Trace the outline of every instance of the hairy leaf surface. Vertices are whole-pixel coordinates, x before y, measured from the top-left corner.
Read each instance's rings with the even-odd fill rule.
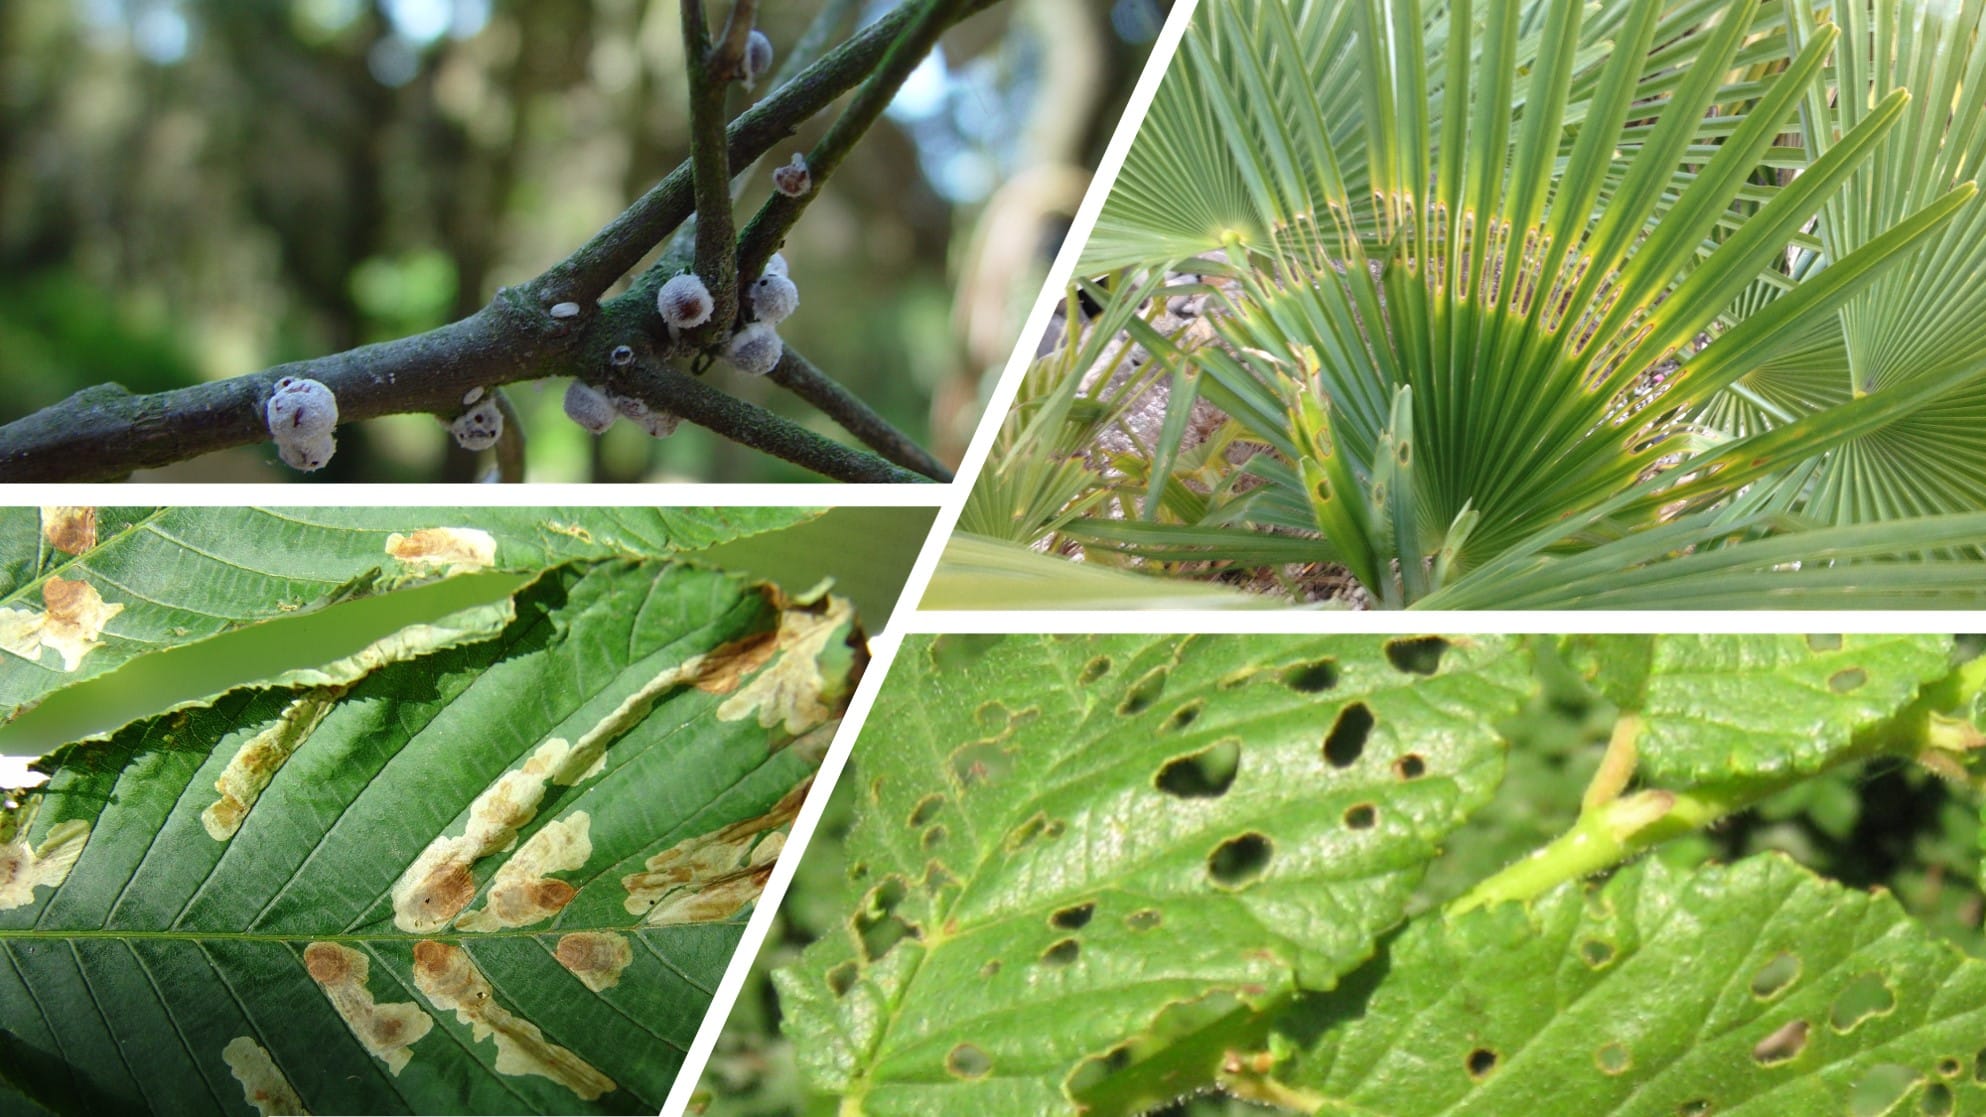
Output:
[[[246,624],[417,581],[477,569],[532,571],[568,559],[671,554],[779,528],[815,515],[812,510],[775,508],[642,509],[437,508],[53,508],[0,508],[0,721],[59,687],[104,673],[143,653],[199,640]]]
[[[1952,661],[1952,639],[1940,636],[1876,634],[1829,636],[1721,635],[1577,636],[1569,642],[1569,658],[1607,698],[1644,721],[1636,742],[1643,773],[1663,780],[1701,780],[1816,771],[1850,745],[1855,734],[1889,718],[1912,700],[1922,685],[1947,673]]]
[[[236,690],[209,706],[136,723],[104,742],[70,746],[44,761],[54,774],[0,828],[0,1079],[39,1103],[64,1112],[250,1112],[258,1094],[321,1112],[656,1112],[740,933],[739,915],[757,895],[863,661],[858,630],[838,598],[799,603],[737,577],[659,561],[612,560],[555,567],[517,595],[514,620],[494,638],[395,663],[338,686]]]
[[[1291,1017],[1291,1030],[1326,1028],[1317,1044],[1274,1077],[1320,1111],[1454,1116],[1550,1113],[1564,1117],[1976,1112],[1982,1090],[1976,1075],[1986,1017],[1986,967],[1916,926],[1892,899],[1827,883],[1781,856],[1766,855],[1686,874],[1650,860],[1624,870],[1603,886],[1564,886],[1529,906],[1507,904],[1446,921],[1434,916],[1414,923],[1389,947],[1384,980],[1361,1001],[1354,982]]]
[[[1263,1007],[1304,985],[1324,989],[1370,954],[1377,935],[1398,921],[1428,859],[1501,777],[1503,754],[1493,723],[1514,709],[1528,684],[1527,656],[1502,637],[950,637],[906,642],[856,751],[861,817],[849,840],[849,920],[776,978],[811,1084],[873,1114],[1072,1112],[1067,1080],[1094,1076],[1169,1009],[1234,1001]]]

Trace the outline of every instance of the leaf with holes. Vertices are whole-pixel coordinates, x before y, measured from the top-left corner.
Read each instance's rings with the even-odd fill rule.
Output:
[[[1649,860],[1624,870],[1603,886],[1565,885],[1528,907],[1509,903],[1456,918],[1419,919],[1391,944],[1374,984],[1357,978],[1293,1012],[1282,1024],[1307,1047],[1256,1088],[1280,1101],[1323,1111],[1458,1116],[1536,1113],[1582,1117],[1891,1113],[1908,1097],[1910,1113],[1977,1112],[1986,1057],[1986,968],[1917,926],[1893,900],[1829,883],[1778,855],[1760,855],[1734,865],[1684,872]]]
[[[235,690],[210,705],[133,724],[104,742],[68,746],[43,762],[52,777],[0,823],[0,1083],[55,1112],[205,1111],[322,1112],[656,1112],[711,996],[864,659],[858,630],[839,598],[796,601],[735,576],[658,561],[613,560],[553,567],[516,595],[513,620],[493,638],[441,649],[335,685]]]
[[[1853,634],[1839,636],[1753,635],[1580,636],[1568,639],[1568,660],[1625,713],[1642,719],[1635,742],[1643,774],[1659,779],[1705,780],[1818,771],[1851,745],[1854,735],[1895,715],[1926,683],[1949,673],[1954,649],[1948,636]]]
[[[813,1086],[868,1114],[1072,1112],[1073,1100],[1155,1071],[1137,1058],[1153,1035],[1185,1029],[1223,1037],[1222,1014],[1245,1017],[1305,986],[1324,989],[1370,954],[1377,936],[1400,920],[1427,861],[1502,775],[1503,753],[1493,723],[1513,710],[1529,684],[1528,655],[1505,638],[1103,636],[910,639],[899,655],[855,752],[861,815],[850,838],[846,929],[812,946],[800,964],[777,975],[788,1023]]]
[[[146,652],[183,644],[256,622],[420,580],[481,569],[531,572],[571,559],[663,555],[702,548],[789,525],[817,514],[805,509],[710,508],[706,509],[382,508],[182,508],[50,507],[0,509],[0,721],[56,689],[104,673]]]

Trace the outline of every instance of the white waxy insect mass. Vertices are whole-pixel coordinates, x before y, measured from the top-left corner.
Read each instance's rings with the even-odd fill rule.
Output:
[[[783,276],[789,276],[789,265],[782,253],[776,252],[768,260],[763,270],[764,274]]]
[[[749,33],[743,57],[741,61],[742,83],[748,90],[753,88],[760,77],[770,70],[774,59],[774,49],[770,39],[761,31],[754,29]]]
[[[694,274],[685,273],[671,278],[660,289],[657,296],[658,310],[667,324],[675,329],[688,329],[701,325],[710,319],[715,305],[704,281]]]
[[[759,322],[747,326],[732,337],[726,349],[726,360],[746,375],[762,376],[772,371],[783,355],[783,343],[772,324]]]
[[[756,319],[761,322],[776,324],[791,316],[797,309],[799,297],[797,286],[786,276],[767,273],[754,282],[748,290],[750,305]]]
[[[555,304],[551,307],[549,313],[552,318],[563,320],[575,318],[579,315],[581,308],[577,302],[566,301]]]
[[[493,397],[487,397],[480,400],[452,422],[450,430],[458,444],[466,450],[481,451],[494,446],[501,436],[504,428],[504,418]]]
[[[291,467],[304,471],[315,471],[328,463],[336,449],[332,434],[339,417],[335,394],[323,383],[307,378],[284,377],[278,380],[264,408],[264,414],[272,439],[277,443],[280,458]]]
[[[809,167],[804,155],[796,152],[789,163],[775,168],[771,176],[775,187],[781,194],[791,197],[801,197],[810,192],[813,184]]]
[[[611,427],[618,417],[615,405],[604,393],[581,381],[574,380],[568,386],[564,399],[564,410],[568,417],[591,433],[601,434]]]

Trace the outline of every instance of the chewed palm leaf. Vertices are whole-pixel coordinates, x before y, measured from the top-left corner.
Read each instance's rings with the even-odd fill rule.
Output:
[[[1852,240],[1813,225],[1817,214],[1863,212],[1853,191],[1926,115],[1888,71],[1869,77],[1866,104],[1805,151],[1780,144],[1800,116],[1826,104],[1838,29],[1750,1],[1684,4],[1637,0],[1592,13],[1575,0],[1430,5],[1374,0],[1339,5],[1228,0],[1205,7],[1139,146],[1159,180],[1131,187],[1094,259],[1173,267],[1180,251],[1221,244],[1226,258],[1192,265],[1225,277],[1219,344],[1179,348],[1145,337],[1169,364],[1205,372],[1203,392],[1288,459],[1250,467],[1307,505],[1333,553],[1386,604],[1413,604],[1510,550],[1575,552],[1693,515],[1690,532],[1713,540],[1769,533],[1787,512],[1809,512],[1830,490],[1804,490],[1820,453],[1846,461],[1896,436],[1912,410],[1970,380],[1973,364],[1946,361],[1907,381],[1873,380],[1856,393],[1828,389],[1825,373],[1839,327],[1980,208],[1954,167],[1900,194]],[[1212,161],[1174,228],[1147,220],[1186,174],[1158,165],[1164,155]],[[1625,563],[1642,566],[1671,554],[1651,536]],[[1970,506],[1897,500],[1915,514]]]

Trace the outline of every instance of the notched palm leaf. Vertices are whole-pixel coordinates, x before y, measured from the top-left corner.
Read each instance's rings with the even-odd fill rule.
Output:
[[[673,554],[784,527],[818,514],[807,509],[538,509],[310,508],[306,509],[50,507],[0,509],[0,721],[58,688],[101,674],[149,651],[185,644],[251,623],[414,582],[477,570],[533,571],[571,559]]]
[[[555,567],[517,595],[514,620],[492,639],[446,648],[329,686],[236,690],[208,706],[135,723],[103,742],[68,746],[43,762],[52,774],[0,827],[0,1080],[56,1112],[194,1111],[437,1112],[655,1112],[671,1082],[818,760],[865,658],[847,604],[831,597],[799,602],[733,576],[657,561],[613,560]]]
[[[1358,981],[1293,1013],[1283,1026],[1307,1049],[1266,1079],[1234,1085],[1288,1106],[1316,1111],[1457,1116],[1538,1113],[1583,1117],[1970,1112],[1980,1089],[1975,1077],[1986,1014],[1986,968],[1915,925],[1893,899],[1827,883],[1777,854],[1687,873],[1647,860],[1602,885],[1562,887],[1527,907],[1509,903],[1448,920],[1433,916],[1411,925],[1388,949],[1386,979],[1353,992]]]
[[[907,642],[868,723],[853,784],[864,808],[849,842],[848,921],[775,978],[811,1084],[865,1113],[1074,1112],[1072,1096],[1115,1092],[1153,1030],[1197,1014],[1261,1009],[1304,985],[1324,989],[1370,954],[1376,937],[1399,920],[1427,860],[1502,776],[1502,745],[1492,726],[1528,688],[1526,655],[1504,638],[1116,637],[945,638]],[[1209,1082],[1212,1065],[1187,1070]]]

